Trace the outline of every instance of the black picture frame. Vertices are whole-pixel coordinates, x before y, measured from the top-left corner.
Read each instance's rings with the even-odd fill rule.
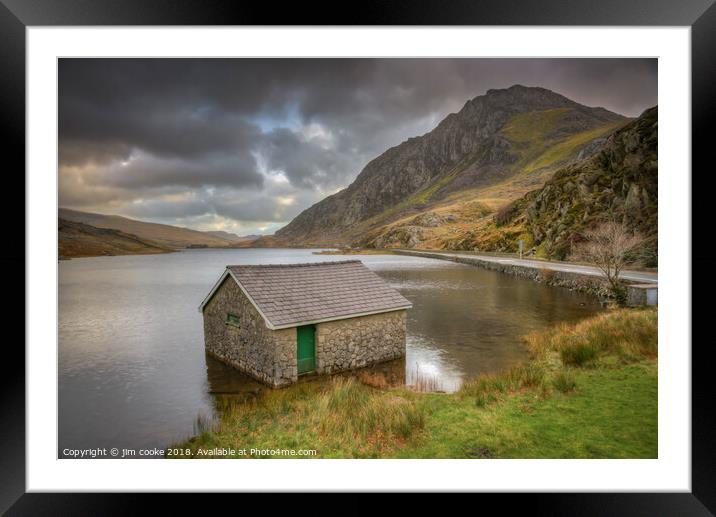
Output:
[[[25,145],[25,29],[30,26],[141,25],[452,25],[691,26],[692,41],[692,170],[700,172],[692,175],[692,239],[710,235],[710,199],[712,195],[713,175],[710,129],[716,117],[716,7],[713,0],[602,0],[598,2],[586,0],[448,0],[363,0],[350,10],[345,3],[288,3],[279,7],[268,2],[215,0],[196,1],[148,0],[0,0],[0,108],[6,188],[14,201],[2,203],[6,222],[11,221],[5,237],[12,245],[1,255],[8,301],[4,315],[5,326],[25,333],[18,323],[22,318],[26,274],[33,274],[25,268],[25,228],[18,225],[19,214],[25,214],[24,195]],[[699,274],[697,288],[692,290],[693,337],[692,356],[692,491],[688,493],[555,494],[483,495],[483,499],[498,499],[501,511],[527,506],[533,514],[568,515],[710,515],[716,512],[716,424],[713,408],[714,393],[709,352],[713,342],[705,332],[697,339],[710,315],[706,295],[713,290],[715,260],[707,241],[692,251],[692,275]],[[13,515],[74,514],[121,514],[146,507],[145,496],[118,494],[47,494],[25,493],[25,355],[17,340],[7,338],[4,344],[2,387],[2,451],[0,455],[0,511]],[[687,179],[690,171],[661,171],[665,174],[681,174]],[[177,497],[185,511],[191,503],[184,497]],[[689,346],[689,343],[668,343],[664,346]]]

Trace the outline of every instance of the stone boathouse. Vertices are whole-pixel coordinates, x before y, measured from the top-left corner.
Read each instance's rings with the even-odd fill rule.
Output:
[[[228,266],[200,306],[204,322],[205,347],[209,354],[267,384],[277,388],[296,382],[299,376],[306,373],[329,374],[361,367],[405,356],[406,324],[406,310],[412,307],[411,303],[358,260],[317,263],[278,265],[248,265]]]

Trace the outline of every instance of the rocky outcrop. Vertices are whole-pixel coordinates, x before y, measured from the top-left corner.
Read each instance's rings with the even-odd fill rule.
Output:
[[[422,242],[424,233],[422,228],[418,226],[398,226],[375,238],[371,243],[373,247],[380,248],[396,247],[405,248],[412,248],[416,247]]]
[[[629,229],[640,233],[648,240],[638,252],[646,265],[656,266],[657,245],[658,185],[658,112],[655,106],[647,110],[636,120],[616,131],[606,140],[597,154],[560,170],[541,188],[528,194],[503,211],[496,219],[498,226],[522,226],[532,236],[534,249],[542,249],[546,256],[561,259],[568,255],[572,244],[581,240],[581,231],[605,220],[616,220],[624,223]]]
[[[441,215],[431,211],[420,214],[411,220],[411,224],[415,226],[432,228],[440,226],[447,223],[454,223],[457,219],[454,215],[450,214],[446,215]]]
[[[435,229],[457,221],[457,217],[451,214],[442,215],[431,211],[428,211],[413,218],[406,223],[394,226],[376,236],[370,236],[359,244],[377,248],[399,247],[402,248],[414,248],[420,246],[424,240],[426,235],[426,229]]]
[[[350,186],[305,210],[290,223],[275,233],[277,239],[297,244],[309,242],[318,243],[350,241],[350,235],[357,225],[386,212],[399,214],[401,202],[416,205],[460,189],[496,181],[514,173],[532,147],[501,131],[515,116],[525,113],[550,113],[547,122],[529,128],[539,133],[531,140],[549,142],[624,119],[619,115],[600,108],[588,108],[546,89],[516,85],[506,89],[492,90],[467,102],[458,113],[450,114],[432,131],[420,137],[411,138],[369,162]]]

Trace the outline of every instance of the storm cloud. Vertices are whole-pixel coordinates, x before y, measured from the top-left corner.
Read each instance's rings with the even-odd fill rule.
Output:
[[[657,63],[655,59],[73,59],[59,61],[59,186],[60,206],[205,229],[220,229],[241,233],[272,233],[308,206],[350,184],[369,160],[408,138],[428,132],[445,116],[460,109],[468,100],[493,88],[505,88],[515,84],[546,87],[588,106],[600,106],[631,117],[657,103]]]

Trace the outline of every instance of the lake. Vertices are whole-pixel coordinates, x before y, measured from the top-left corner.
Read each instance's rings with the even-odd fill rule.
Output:
[[[316,255],[305,249],[204,249],[157,255],[84,258],[59,262],[59,457],[63,448],[124,447],[128,448],[163,447],[193,435],[198,415],[210,418],[216,410],[216,397],[266,389],[235,370],[205,356],[202,319],[198,306],[228,264],[270,264],[360,259],[414,304],[408,314],[407,357],[362,373],[389,376],[393,383],[414,383],[417,378],[428,378],[438,390],[456,391],[463,380],[514,365],[528,357],[521,336],[559,323],[577,321],[601,310],[596,298],[467,265],[427,258],[393,255]]]

